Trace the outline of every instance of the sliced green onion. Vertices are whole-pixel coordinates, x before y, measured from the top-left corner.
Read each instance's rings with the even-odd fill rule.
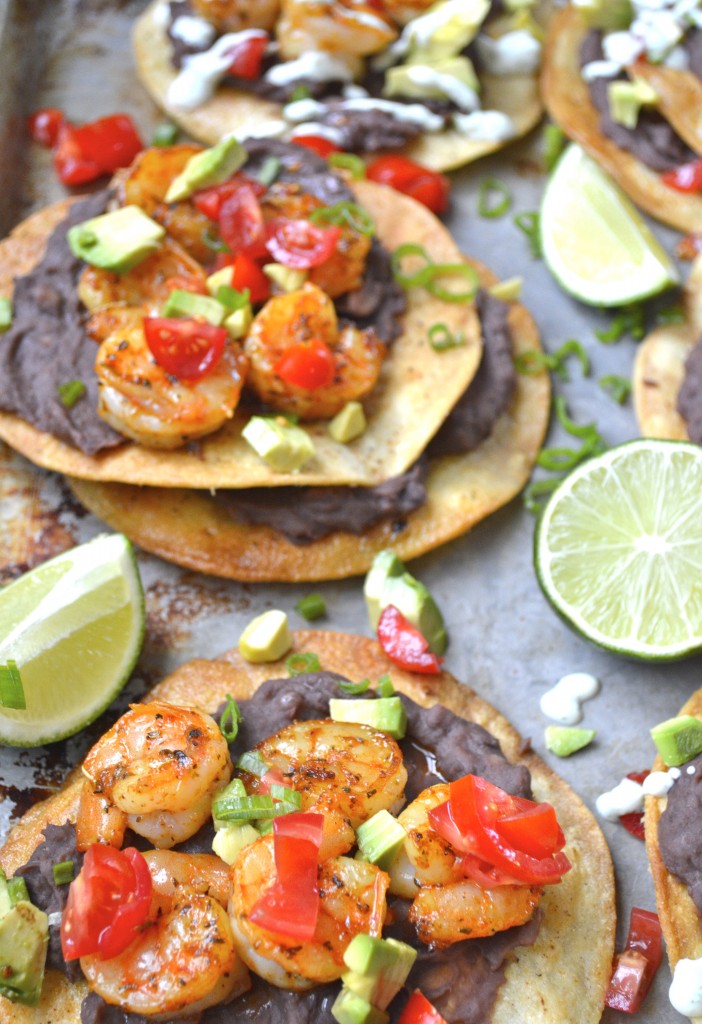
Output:
[[[514,219],[515,224],[527,237],[529,244],[531,253],[534,258],[541,258],[542,254],[542,249],[540,233],[540,216],[538,212],[530,212],[516,215]]]
[[[473,300],[479,287],[479,279],[476,271],[468,263],[458,263],[454,264],[434,264],[428,270],[424,286],[429,293],[446,302],[468,302]],[[468,290],[461,292],[446,288],[434,279],[449,275],[464,278],[469,284]]]
[[[554,472],[564,472],[573,468],[585,459],[593,451],[587,441],[578,449],[563,447],[542,448],[537,457],[537,465],[544,469]]]
[[[337,685],[345,694],[353,696],[360,695],[368,691],[372,685],[369,677],[356,683],[348,681],[339,681]]]
[[[588,376],[590,371],[590,360],[582,344],[574,339],[566,341],[555,353],[548,353],[537,350],[529,350],[517,355],[513,362],[518,373],[529,375],[535,375],[545,368],[550,369],[565,381],[570,380],[565,362],[569,356],[573,355],[577,357],[581,365],[584,376]]]
[[[273,831],[273,817],[257,821],[255,826],[261,835],[267,835]]]
[[[376,684],[376,690],[381,697],[390,697],[394,696],[396,692],[389,673],[384,673],[378,680]]]
[[[290,655],[286,660],[285,664],[290,676],[296,676],[308,673],[312,673],[321,671],[321,664],[316,654],[310,652],[308,653],[298,653]]]
[[[344,152],[331,153],[327,161],[331,167],[349,171],[353,180],[363,180],[366,176],[366,167],[364,161],[355,154]]]
[[[564,364],[566,359],[570,356],[575,356],[580,363],[583,375],[586,377],[590,375],[590,360],[588,355],[582,344],[577,339],[569,339],[553,354],[558,364],[556,370],[563,380],[569,380],[567,370]]]
[[[618,404],[622,405],[626,402],[630,395],[632,390],[632,384],[630,379],[616,374],[611,374],[600,377],[599,381],[600,387],[614,399]]]
[[[60,401],[68,409],[72,408],[86,393],[86,385],[80,380],[75,379],[58,385],[57,389]]]
[[[261,777],[268,771],[268,766],[257,751],[253,750],[242,753],[237,762],[237,768],[255,775]]]
[[[527,350],[514,356],[514,365],[517,372],[523,375],[536,375],[546,368],[551,369],[552,367],[553,357],[548,353],[538,350]]]
[[[671,325],[684,323],[686,319],[684,310],[681,305],[676,304],[657,311],[656,318],[656,325]]]
[[[230,310],[234,312],[250,304],[250,293],[249,289],[244,289],[240,291],[228,285],[220,285],[217,289],[215,299]]]
[[[498,178],[491,177],[483,180],[480,185],[478,193],[478,213],[482,218],[494,219],[504,216],[512,206],[512,195],[507,185]]]
[[[301,85],[297,85],[292,91],[289,102],[296,102],[302,99],[310,98],[311,94],[310,90],[307,86]]]
[[[601,441],[599,432],[594,424],[576,424],[568,415],[565,399],[561,396],[556,396],[554,403],[554,409],[559,422],[567,432],[573,436],[585,439],[591,439],[596,438]]]
[[[239,724],[242,719],[241,713],[237,703],[229,692],[226,696],[226,706],[220,718],[219,725],[221,733],[227,742],[230,743],[234,741],[238,733]]]
[[[375,225],[371,217],[364,209],[354,202],[348,201],[341,201],[331,206],[324,206],[316,208],[308,218],[313,224],[327,223],[339,226],[347,225],[352,229],[368,237],[375,233]]]
[[[54,882],[57,886],[69,884],[73,879],[75,875],[75,866],[72,860],[57,863],[52,866],[52,871]]]
[[[554,477],[530,482],[523,492],[523,503],[525,508],[532,514],[536,515],[540,514],[544,506],[546,498],[553,492],[560,482],[560,477]]]
[[[6,297],[0,297],[0,332],[4,332],[8,330],[12,323],[13,315],[13,309],[11,300]]]
[[[407,288],[423,285],[427,270],[432,264],[431,260],[423,246],[416,243],[404,243],[396,248],[391,255],[391,267],[394,278],[402,287]],[[424,265],[412,274],[404,273],[402,269],[403,261],[412,256],[418,256],[424,261]]]
[[[553,171],[563,151],[566,141],[566,137],[564,131],[557,125],[553,124],[549,124],[545,126],[543,134],[544,142],[544,161],[546,168],[549,173]]]
[[[218,253],[220,252],[229,253],[230,249],[222,239],[216,234],[212,225],[208,225],[202,233],[201,238],[203,243],[212,251]]]
[[[283,785],[272,783],[270,786],[270,794],[274,801],[278,801],[287,804],[295,805],[298,810],[301,806],[301,792],[292,789]]]
[[[213,802],[212,811],[214,818],[222,822],[237,821],[251,821],[261,818],[273,817],[274,807],[273,798],[267,794],[255,794],[242,797],[216,798]]]
[[[9,878],[6,883],[8,895],[13,905],[21,901],[25,901],[30,902],[29,893],[25,879],[21,876]]]
[[[263,185],[267,187],[271,185],[277,178],[282,168],[282,162],[278,157],[270,156],[265,159],[257,176],[257,180]]]
[[[165,147],[173,145],[178,137],[179,133],[179,127],[171,122],[165,121],[157,125],[153,133],[151,140],[151,145],[157,147]]]
[[[26,700],[21,676],[15,660],[8,659],[7,665],[0,665],[0,706],[12,709],[21,710],[26,709]]]
[[[602,342],[606,344],[616,343],[627,334],[638,341],[645,335],[645,322],[643,305],[639,304],[623,310],[614,318],[609,329],[595,331],[595,336]]]
[[[295,606],[296,611],[307,621],[313,621],[322,617],[326,614],[326,605],[322,596],[317,593],[307,595],[299,600]]]
[[[465,342],[465,338],[462,332],[458,332],[454,335],[446,324],[442,322],[433,324],[428,331],[428,337],[430,345],[435,352],[443,351],[463,345]]]

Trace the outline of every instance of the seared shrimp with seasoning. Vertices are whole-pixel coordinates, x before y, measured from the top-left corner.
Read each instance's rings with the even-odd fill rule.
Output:
[[[281,54],[285,60],[300,56],[309,51],[324,51],[343,56],[361,57],[378,52],[388,46],[397,36],[397,31],[383,11],[381,6],[364,0],[282,0],[282,15],[276,27],[276,32]]]
[[[89,752],[83,765],[84,781],[76,827],[78,850],[85,850],[92,843],[101,841],[120,848],[127,826],[160,848],[169,848],[193,835],[209,819],[213,794],[231,779],[232,767],[227,743],[214,719],[196,709],[156,702],[133,705]]]
[[[486,936],[529,921],[544,891],[537,886],[521,885],[501,885],[487,890],[466,877],[461,868],[462,854],[454,850],[450,843],[431,827],[427,812],[449,800],[449,784],[438,784],[425,790],[399,814],[398,820],[406,830],[407,837],[389,868],[391,893],[414,900],[409,915],[421,941],[437,947],[444,947],[465,939]]]
[[[152,877],[153,893],[147,921],[123,953],[108,959],[93,955],[81,957],[81,967],[90,988],[106,1001],[129,1013],[142,1014],[155,1021],[170,1021],[199,1014],[208,1007],[235,997],[251,988],[249,972],[237,954],[227,913],[220,900],[226,892],[226,870],[217,857],[205,855],[193,856],[167,851],[149,851],[145,855]]]
[[[190,0],[190,5],[194,13],[213,24],[220,33],[235,32],[250,28],[272,29],[279,14],[281,0]]]

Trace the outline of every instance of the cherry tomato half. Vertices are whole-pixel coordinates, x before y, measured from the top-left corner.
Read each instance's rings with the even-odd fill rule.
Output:
[[[148,346],[157,362],[169,373],[180,379],[196,380],[202,378],[216,366],[222,356],[228,335],[225,328],[216,326],[200,320],[157,317],[145,317],[144,322],[145,338]]]
[[[101,165],[85,156],[75,136],[75,128],[65,121],[59,125],[56,142],[53,151],[53,160],[56,173],[62,183],[69,186],[81,185],[94,180],[105,173]]]
[[[290,345],[274,366],[274,371],[282,380],[291,385],[313,391],[329,385],[334,378],[336,371],[334,355],[328,345],[321,339],[313,338]]]
[[[86,852],[81,871],[71,884],[61,926],[61,941],[63,956],[68,961],[86,955],[96,954],[106,959],[119,955],[130,943],[148,915],[152,891],[152,878],[145,858],[134,848],[119,850],[103,844],[93,844]]]
[[[104,173],[111,172],[123,167],[127,167],[144,147],[130,115],[115,114],[85,124],[74,129],[74,140],[86,160],[92,161],[99,166]]]
[[[661,180],[665,185],[678,191],[687,193],[698,192],[702,190],[702,159],[698,159],[666,172],[661,175]]]
[[[315,931],[319,908],[319,892],[317,882],[317,869],[323,826],[323,815],[312,812],[293,812],[274,819],[273,828],[274,855],[277,875],[276,880],[256,902],[250,914],[250,920],[268,930],[303,941],[311,941]]]
[[[276,261],[295,269],[308,269],[324,262],[332,255],[341,236],[341,229],[336,226],[321,227],[303,219],[281,218],[273,218],[266,226],[266,247]]]
[[[397,1024],[448,1024],[445,1020],[430,1002],[419,990],[415,990],[411,995],[402,1012]]]
[[[268,35],[262,31],[261,35],[251,36],[238,43],[227,53],[227,57],[231,57],[231,62],[228,68],[229,74],[243,79],[255,79],[260,76],[263,58],[269,41]]]
[[[224,201],[234,194],[242,185],[247,184],[252,190],[257,198],[264,194],[267,189],[261,183],[242,174],[235,174],[232,178],[221,184],[197,191],[193,197],[194,204],[205,216],[214,221],[219,221],[221,208]]]
[[[233,263],[232,287],[239,291],[249,290],[250,302],[254,305],[263,302],[270,297],[270,289],[271,283],[257,263],[245,253],[240,253],[235,256]]]
[[[388,155],[371,162],[366,169],[366,174],[369,179],[392,187],[398,191],[408,195],[420,202],[436,214],[442,214],[447,209],[450,191],[450,182],[445,176],[422,166],[400,155]]]
[[[219,211],[219,221],[221,237],[233,254],[244,253],[252,258],[266,256],[266,239],[263,214],[258,198],[259,192],[250,182],[240,182],[237,188],[223,199]]]
[[[662,932],[657,914],[637,908],[632,908],[629,932],[625,949],[615,959],[614,968],[605,1000],[608,1007],[628,1013],[635,1013],[641,1005],[662,959]]]
[[[413,672],[425,674],[440,674],[442,658],[429,650],[429,644],[423,636],[401,613],[394,605],[388,605],[383,611],[378,622],[377,633],[380,645],[391,660],[401,667]]]
[[[290,140],[294,145],[299,145],[312,151],[325,158],[334,153],[341,152],[341,148],[328,139],[321,136],[309,135],[297,135]]]
[[[62,111],[57,108],[43,108],[30,116],[28,120],[28,129],[32,140],[39,144],[50,148],[55,145],[58,137],[59,130],[65,119]]]

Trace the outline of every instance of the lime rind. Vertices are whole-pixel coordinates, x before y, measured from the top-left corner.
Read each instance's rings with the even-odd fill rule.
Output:
[[[583,464],[566,477],[549,500],[535,531],[534,561],[537,578],[546,597],[564,620],[581,635],[609,651],[644,660],[675,660],[702,651],[702,523],[698,514],[702,480],[702,449],[690,443],[647,439],[625,443]]]

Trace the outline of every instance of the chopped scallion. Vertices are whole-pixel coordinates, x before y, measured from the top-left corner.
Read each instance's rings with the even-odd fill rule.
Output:
[[[13,313],[12,301],[6,297],[0,297],[0,333],[8,330],[12,323]]]
[[[86,393],[86,385],[81,381],[76,379],[58,385],[57,389],[60,401],[68,409],[72,408]]]
[[[353,696],[360,695],[366,692],[370,689],[371,683],[370,679],[368,678],[356,683],[348,681],[339,681],[337,684],[342,691],[348,695]]]
[[[549,124],[545,126],[543,134],[544,142],[544,162],[547,170],[550,174],[554,169],[565,147],[566,137],[563,131],[558,125],[553,124]]]
[[[517,214],[514,219],[515,224],[526,236],[528,240],[531,253],[534,258],[541,258],[542,254],[542,247],[540,233],[540,215],[536,212],[530,212]]]
[[[684,323],[686,319],[684,309],[679,305],[675,304],[658,311],[655,318],[657,325],[672,325]]]
[[[313,621],[322,617],[326,614],[326,605],[322,596],[317,593],[307,595],[299,600],[295,606],[297,612],[307,621]]]
[[[233,312],[243,308],[250,303],[250,293],[249,289],[244,289],[240,291],[228,285],[220,285],[217,289],[215,297],[219,302]]]
[[[257,176],[257,180],[263,185],[267,187],[271,185],[277,178],[282,168],[282,162],[278,157],[270,156],[265,159]]]
[[[600,376],[599,383],[601,387],[613,400],[622,405],[626,402],[632,391],[632,384],[630,379],[615,374]]]
[[[220,718],[219,724],[221,733],[228,743],[233,742],[237,737],[239,724],[242,719],[241,713],[237,703],[229,692],[226,696],[226,706]]]
[[[220,252],[229,253],[230,250],[226,243],[215,233],[212,226],[208,225],[206,229],[202,233],[201,238],[204,245],[214,252]]]
[[[375,231],[375,225],[369,214],[356,203],[349,201],[341,201],[331,206],[322,206],[315,209],[308,219],[314,224],[327,223],[339,226],[347,225],[354,230],[366,236],[372,236]]]
[[[523,503],[525,508],[531,513],[535,515],[539,515],[544,507],[545,499],[553,492],[560,482],[560,477],[553,477],[530,482],[525,489],[523,493]]]
[[[26,710],[26,701],[23,684],[18,666],[14,660],[9,659],[5,665],[0,665],[0,706],[17,710]]]
[[[639,304],[623,310],[614,317],[609,329],[595,331],[595,336],[602,342],[606,344],[616,343],[628,333],[633,339],[640,340],[646,332],[643,306]]]
[[[449,302],[463,302],[472,301],[480,284],[476,271],[466,263],[444,264],[434,264],[424,247],[416,243],[404,243],[394,250],[391,257],[391,264],[394,278],[403,288],[422,287],[436,297]],[[469,282],[469,289],[462,292],[446,288],[436,279],[459,276]],[[403,261],[415,256],[423,260],[423,266],[411,273],[403,272]]]
[[[321,671],[321,665],[319,659],[315,653],[308,652],[306,653],[298,653],[290,655],[286,660],[285,664],[290,676],[294,676]]]
[[[376,684],[376,690],[381,697],[390,697],[394,696],[396,692],[389,673],[384,673],[378,680]]]
[[[344,152],[331,153],[328,159],[329,165],[334,168],[338,168],[349,172],[353,180],[363,180],[366,175],[366,169],[364,161],[355,154]]]
[[[589,358],[581,343],[576,340],[572,339],[567,341],[554,353],[549,353],[536,350],[529,350],[517,355],[513,361],[517,372],[527,375],[534,375],[547,368],[556,374],[564,381],[570,380],[565,361],[569,356],[576,356],[581,364],[584,376],[588,376],[590,371],[590,363]]]
[[[431,348],[437,352],[442,351],[463,345],[465,341],[464,335],[459,331],[454,335],[445,323],[436,323],[431,325],[428,331],[428,337]]]
[[[498,178],[491,177],[483,180],[480,185],[478,193],[478,213],[482,218],[494,219],[504,216],[512,206],[512,195],[506,184]]]
[[[311,94],[310,90],[307,86],[301,85],[297,85],[292,91],[289,102],[296,102],[302,99],[309,98]]]
[[[253,750],[242,753],[237,762],[237,768],[255,775],[261,777],[268,771],[268,766],[257,751]]]
[[[16,876],[7,880],[6,884],[7,888],[7,892],[13,906],[21,901],[30,901],[27,885],[24,877],[20,876]]]
[[[73,880],[75,873],[75,866],[72,860],[55,863],[52,867],[52,871],[54,882],[57,886],[69,884]]]
[[[153,133],[151,141],[151,145],[157,147],[165,147],[173,145],[177,140],[179,133],[179,128],[174,123],[165,121],[157,125]]]

